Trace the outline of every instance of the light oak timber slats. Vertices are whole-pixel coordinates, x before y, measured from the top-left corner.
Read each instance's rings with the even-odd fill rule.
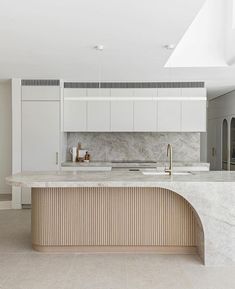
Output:
[[[187,201],[177,194],[171,191],[161,188],[105,188],[33,188],[32,193],[32,242],[34,247],[41,246],[49,247],[62,246],[71,246],[71,248],[78,246],[108,246],[106,247],[115,246],[125,247],[135,246],[139,248],[142,246],[155,246],[168,248],[173,247],[177,248],[184,247],[193,248],[197,247],[200,238],[196,235],[201,233],[199,221],[196,217],[194,210]]]

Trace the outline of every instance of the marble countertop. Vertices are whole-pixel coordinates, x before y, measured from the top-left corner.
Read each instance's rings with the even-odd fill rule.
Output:
[[[144,175],[139,171],[130,171],[123,169],[125,170],[114,170],[107,172],[89,172],[65,171],[31,172],[20,173],[7,178],[7,183],[12,186],[33,187],[151,187],[162,186],[171,184],[186,183],[235,183],[235,172],[221,171],[193,172],[189,175],[171,175],[173,176],[165,175]]]
[[[162,162],[164,161],[156,162],[147,162],[149,161],[143,162],[108,162],[96,161],[87,163],[83,162],[75,162],[68,161],[61,163],[62,168],[63,167],[105,167],[121,168],[126,167],[164,167],[169,166],[169,162]],[[204,167],[208,168],[210,167],[210,163],[196,162],[173,162],[173,167]]]

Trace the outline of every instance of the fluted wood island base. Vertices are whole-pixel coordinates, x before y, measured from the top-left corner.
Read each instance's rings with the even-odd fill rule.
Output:
[[[197,253],[203,258],[202,246],[203,234],[202,226],[196,213],[189,203],[181,196],[167,189],[159,188],[136,188],[116,187],[112,188],[108,187],[84,188],[80,187],[74,188],[32,188],[32,238],[33,248],[39,251],[46,251],[55,252],[62,251],[85,252],[137,252],[186,253]]]

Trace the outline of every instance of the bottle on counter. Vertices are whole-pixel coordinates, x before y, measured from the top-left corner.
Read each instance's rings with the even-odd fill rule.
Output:
[[[89,163],[90,159],[90,153],[89,155],[87,150],[84,158],[84,162]]]

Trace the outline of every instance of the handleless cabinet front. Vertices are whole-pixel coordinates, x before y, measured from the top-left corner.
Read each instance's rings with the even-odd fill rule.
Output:
[[[63,105],[64,109],[63,108],[64,130],[65,132],[82,131],[86,131],[87,127],[87,103],[86,99],[87,93],[86,89],[77,89],[71,88],[73,89],[64,89],[64,101]]]
[[[129,131],[133,131],[133,105],[134,105],[132,100],[111,100],[111,131],[118,131],[122,132]]]
[[[134,131],[139,132],[151,132],[156,131],[157,127],[157,101],[155,100],[135,100],[134,103]]]
[[[110,131],[110,101],[108,100],[88,100],[87,103],[87,130],[92,132],[93,131],[99,131],[101,132]]]
[[[206,100],[185,100],[183,101],[182,102],[182,131],[185,132],[205,132],[206,130]]]
[[[159,100],[158,103],[158,131],[161,132],[180,132],[181,130],[181,101],[179,100]]]
[[[87,102],[84,100],[74,99],[76,100],[71,100],[65,99],[64,102],[64,130],[65,132],[80,131],[86,131],[87,115]]]

